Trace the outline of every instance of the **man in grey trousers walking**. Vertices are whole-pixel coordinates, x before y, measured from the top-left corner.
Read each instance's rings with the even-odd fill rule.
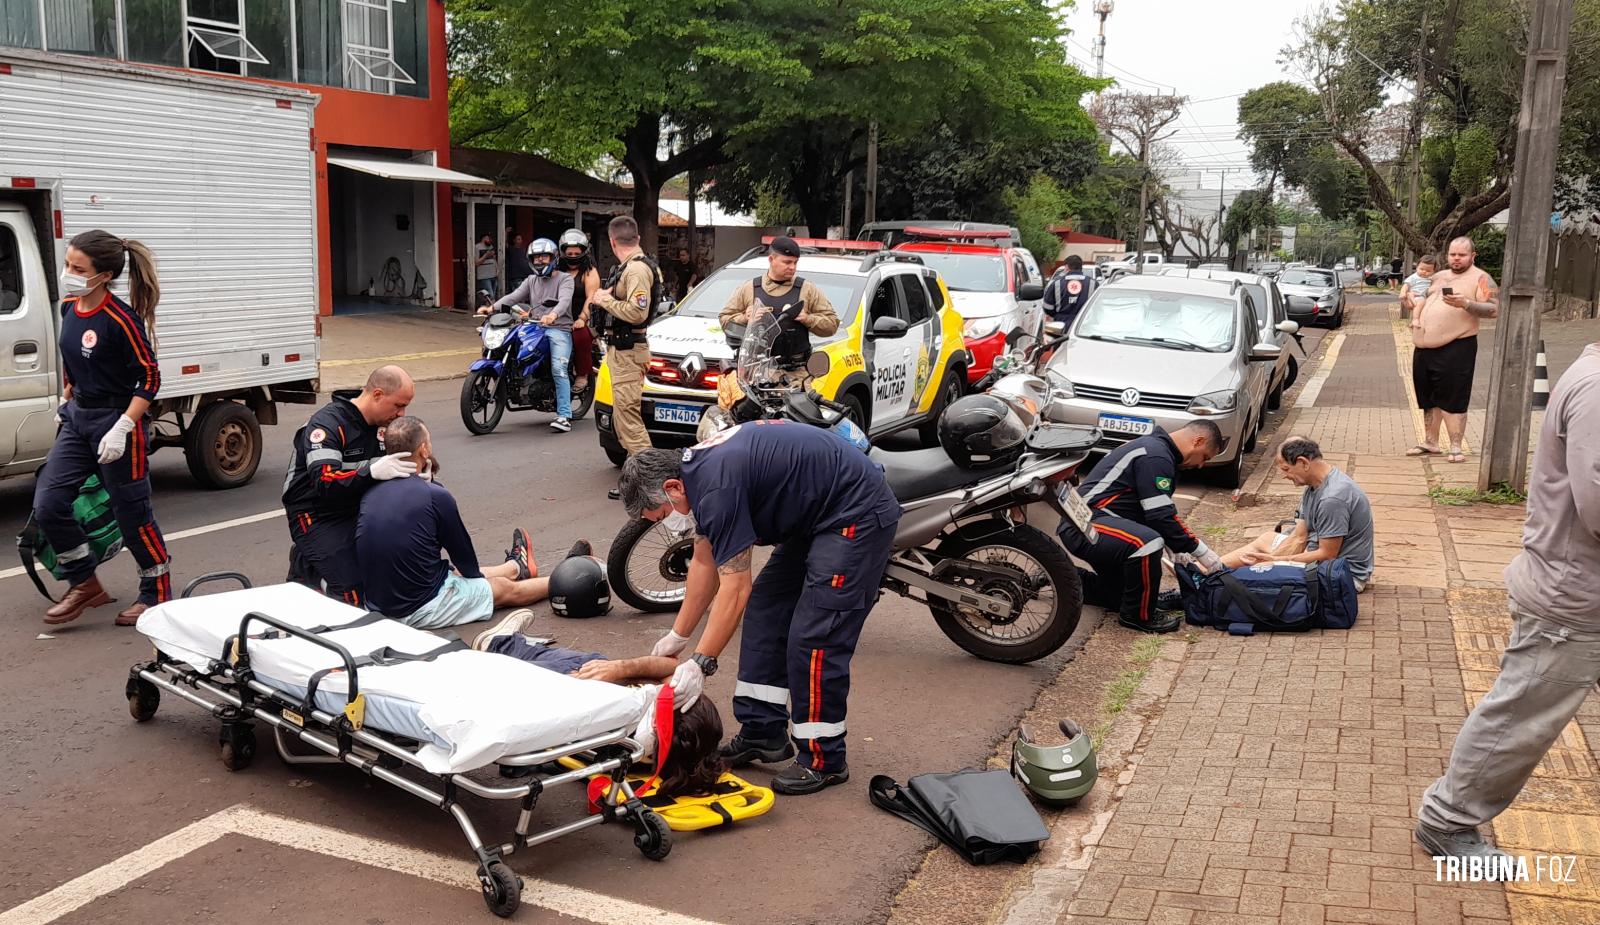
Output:
[[[1513,800],[1600,679],[1600,344],[1590,344],[1557,384],[1543,422],[1533,463],[1522,552],[1504,572],[1514,626],[1494,686],[1467,718],[1455,742],[1447,771],[1423,794],[1415,837],[1435,857],[1484,858],[1492,871],[1504,855],[1484,840],[1476,828],[1499,815]]]

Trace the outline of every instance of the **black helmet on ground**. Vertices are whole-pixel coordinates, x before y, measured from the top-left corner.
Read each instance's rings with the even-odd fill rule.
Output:
[[[988,395],[969,395],[951,403],[943,412],[938,423],[939,440],[947,455],[963,468],[981,469],[1002,466],[1014,462],[1024,450],[1027,427],[1013,409],[1003,401]]]
[[[610,610],[610,588],[602,564],[592,556],[572,556],[560,562],[550,574],[549,595],[552,610],[557,616],[582,619],[603,615]]]

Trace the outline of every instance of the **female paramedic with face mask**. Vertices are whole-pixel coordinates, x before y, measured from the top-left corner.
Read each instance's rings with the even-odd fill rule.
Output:
[[[36,521],[56,553],[70,587],[60,602],[46,610],[45,623],[62,625],[78,618],[85,610],[113,602],[95,575],[98,563],[72,511],[81,486],[92,474],[100,477],[125,544],[137,561],[140,580],[138,600],[116,616],[116,625],[133,626],[147,607],[171,599],[170,558],[153,514],[148,467],[150,407],[161,385],[152,333],[160,290],[152,253],[140,242],[121,239],[103,230],[91,230],[70,239],[60,280],[63,298],[59,340],[65,385],[64,402],[58,413],[60,429],[36,484],[33,506]],[[126,268],[131,306],[109,290]]]

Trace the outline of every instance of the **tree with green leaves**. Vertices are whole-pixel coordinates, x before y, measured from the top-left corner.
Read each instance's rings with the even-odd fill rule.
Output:
[[[1279,80],[1254,89],[1243,95],[1238,102],[1238,135],[1249,147],[1249,162],[1254,169],[1268,178],[1264,189],[1269,197],[1273,194],[1280,179],[1292,186],[1302,186],[1305,170],[1315,149],[1326,142],[1328,135],[1322,119],[1321,107],[1316,95],[1303,86]]]
[[[1284,62],[1300,70],[1319,104],[1330,142],[1359,167],[1371,202],[1416,253],[1436,251],[1452,238],[1472,231],[1508,206],[1527,41],[1526,0],[1386,0],[1382,3],[1350,2],[1323,8],[1299,23],[1296,41],[1284,51]],[[1564,173],[1557,208],[1600,206],[1600,185],[1588,181],[1600,163],[1600,53],[1600,0],[1575,0],[1559,156]],[[1416,221],[1408,220],[1396,178],[1383,168],[1383,160],[1413,153],[1398,150],[1381,125],[1391,92],[1411,92],[1420,58],[1423,102],[1423,180]]]

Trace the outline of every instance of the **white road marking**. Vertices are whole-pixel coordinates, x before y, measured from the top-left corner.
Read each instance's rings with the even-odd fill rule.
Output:
[[[1346,338],[1346,334],[1340,333],[1336,337],[1324,356],[1318,370],[1297,398],[1295,408],[1309,408],[1313,407],[1327,378],[1332,374],[1339,353]]]
[[[286,516],[282,508],[277,509],[167,534],[163,537],[168,542],[194,537],[276,518],[282,518]],[[26,570],[21,566],[0,571],[0,580],[26,574]]]
[[[475,865],[462,860],[263,811],[239,804],[198,821],[74,879],[26,903],[0,913],[0,925],[46,925],[230,833],[400,873],[477,893],[480,889]],[[630,925],[644,921],[653,925],[711,925],[715,923],[570,886],[524,877],[523,903],[603,925]]]

